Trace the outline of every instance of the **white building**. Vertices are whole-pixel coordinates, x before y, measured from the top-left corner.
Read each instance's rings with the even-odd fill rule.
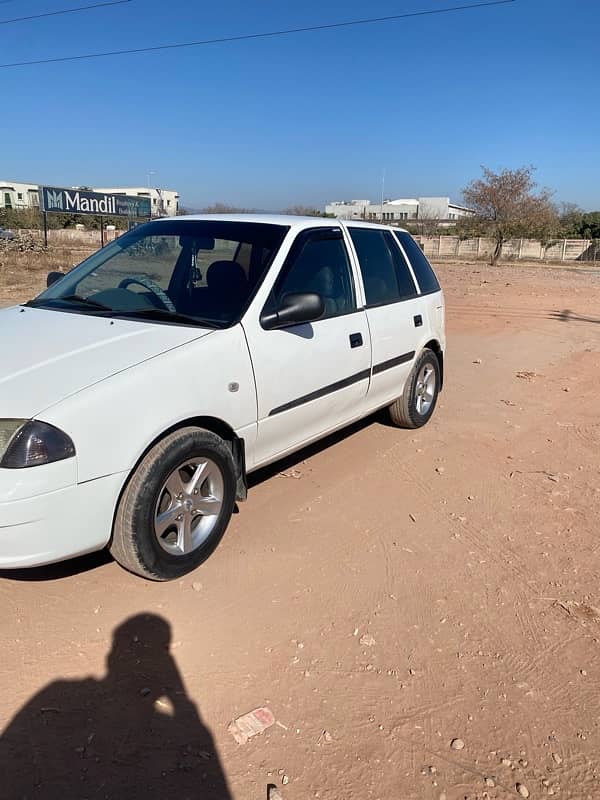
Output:
[[[180,195],[177,191],[165,189],[142,187],[94,187],[93,191],[102,192],[112,194],[118,194],[151,198],[151,204],[152,216],[174,216],[178,213]]]
[[[91,187],[90,190],[95,192],[149,197],[151,201],[152,216],[174,216],[178,213],[180,195],[177,191],[165,189],[142,187]],[[0,208],[22,209],[39,208],[39,185],[28,183],[0,180]],[[69,187],[73,188],[83,188],[81,187]]]
[[[451,203],[449,197],[420,197],[418,198],[403,198],[392,200],[384,200],[383,204],[372,203],[368,200],[332,201],[326,205],[326,212],[342,219],[361,219],[375,221],[382,221],[397,222],[415,220],[434,220],[442,222],[453,222],[462,217],[471,216],[474,212],[466,207]]]
[[[25,209],[39,207],[39,196],[37,184],[21,183],[10,181],[0,180],[0,208]]]

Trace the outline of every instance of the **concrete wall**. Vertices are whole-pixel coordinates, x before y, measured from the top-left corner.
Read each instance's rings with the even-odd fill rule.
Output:
[[[504,243],[500,258],[518,260],[573,261],[591,261],[600,260],[600,246],[589,240],[577,239],[566,239],[556,240],[547,246],[536,240],[526,239],[513,239]],[[423,244],[425,254],[431,257],[456,257],[487,258],[493,253],[495,246],[493,239],[479,238],[461,240],[455,236],[416,236],[417,240]]]
[[[49,245],[91,247],[100,248],[101,244],[101,234],[100,230],[79,230],[72,228],[66,229],[48,229],[48,241]],[[125,231],[116,231],[105,230],[104,239],[105,243],[112,241]],[[30,234],[37,239],[43,239],[43,232],[39,230],[19,230],[18,233],[25,233]]]

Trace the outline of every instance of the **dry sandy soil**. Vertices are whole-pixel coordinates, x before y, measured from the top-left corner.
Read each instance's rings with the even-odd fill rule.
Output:
[[[380,415],[257,477],[216,554],[187,579],[160,586],[131,576],[102,554],[50,568],[1,576],[0,751],[2,798],[66,798],[263,800],[268,782],[278,785],[284,800],[452,800],[517,797],[600,798],[600,464],[600,402],[600,274],[550,269],[452,264],[438,269],[446,290],[448,335],[447,384],[434,420],[418,433],[391,428]],[[278,723],[242,746],[226,730],[232,719],[259,706],[269,706]],[[39,276],[20,292],[27,296]]]

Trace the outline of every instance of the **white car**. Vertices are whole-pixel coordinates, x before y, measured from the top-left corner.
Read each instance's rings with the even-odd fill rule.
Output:
[[[66,274],[51,273],[48,288],[32,302],[0,311],[0,569],[42,565],[108,547],[116,560],[130,571],[155,580],[175,579],[195,568],[213,551],[228,525],[236,500],[246,499],[247,474],[387,405],[395,425],[419,428],[431,418],[442,385],[445,347],[443,294],[432,269],[417,243],[404,231],[370,223],[269,215],[215,215],[162,219],[134,228]]]

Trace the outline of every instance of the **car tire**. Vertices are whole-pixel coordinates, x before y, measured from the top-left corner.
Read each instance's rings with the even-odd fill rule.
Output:
[[[236,474],[231,448],[218,435],[203,429],[188,427],[169,434],[147,453],[133,472],[121,497],[116,513],[110,551],[115,560],[129,571],[154,581],[167,581],[181,577],[199,566],[216,548],[229,523],[235,504]]]
[[[406,382],[402,396],[395,401],[389,408],[389,412],[392,423],[399,427],[413,429],[418,428],[426,424],[432,416],[436,406],[441,380],[440,368],[438,358],[432,350],[425,348],[415,362]]]

